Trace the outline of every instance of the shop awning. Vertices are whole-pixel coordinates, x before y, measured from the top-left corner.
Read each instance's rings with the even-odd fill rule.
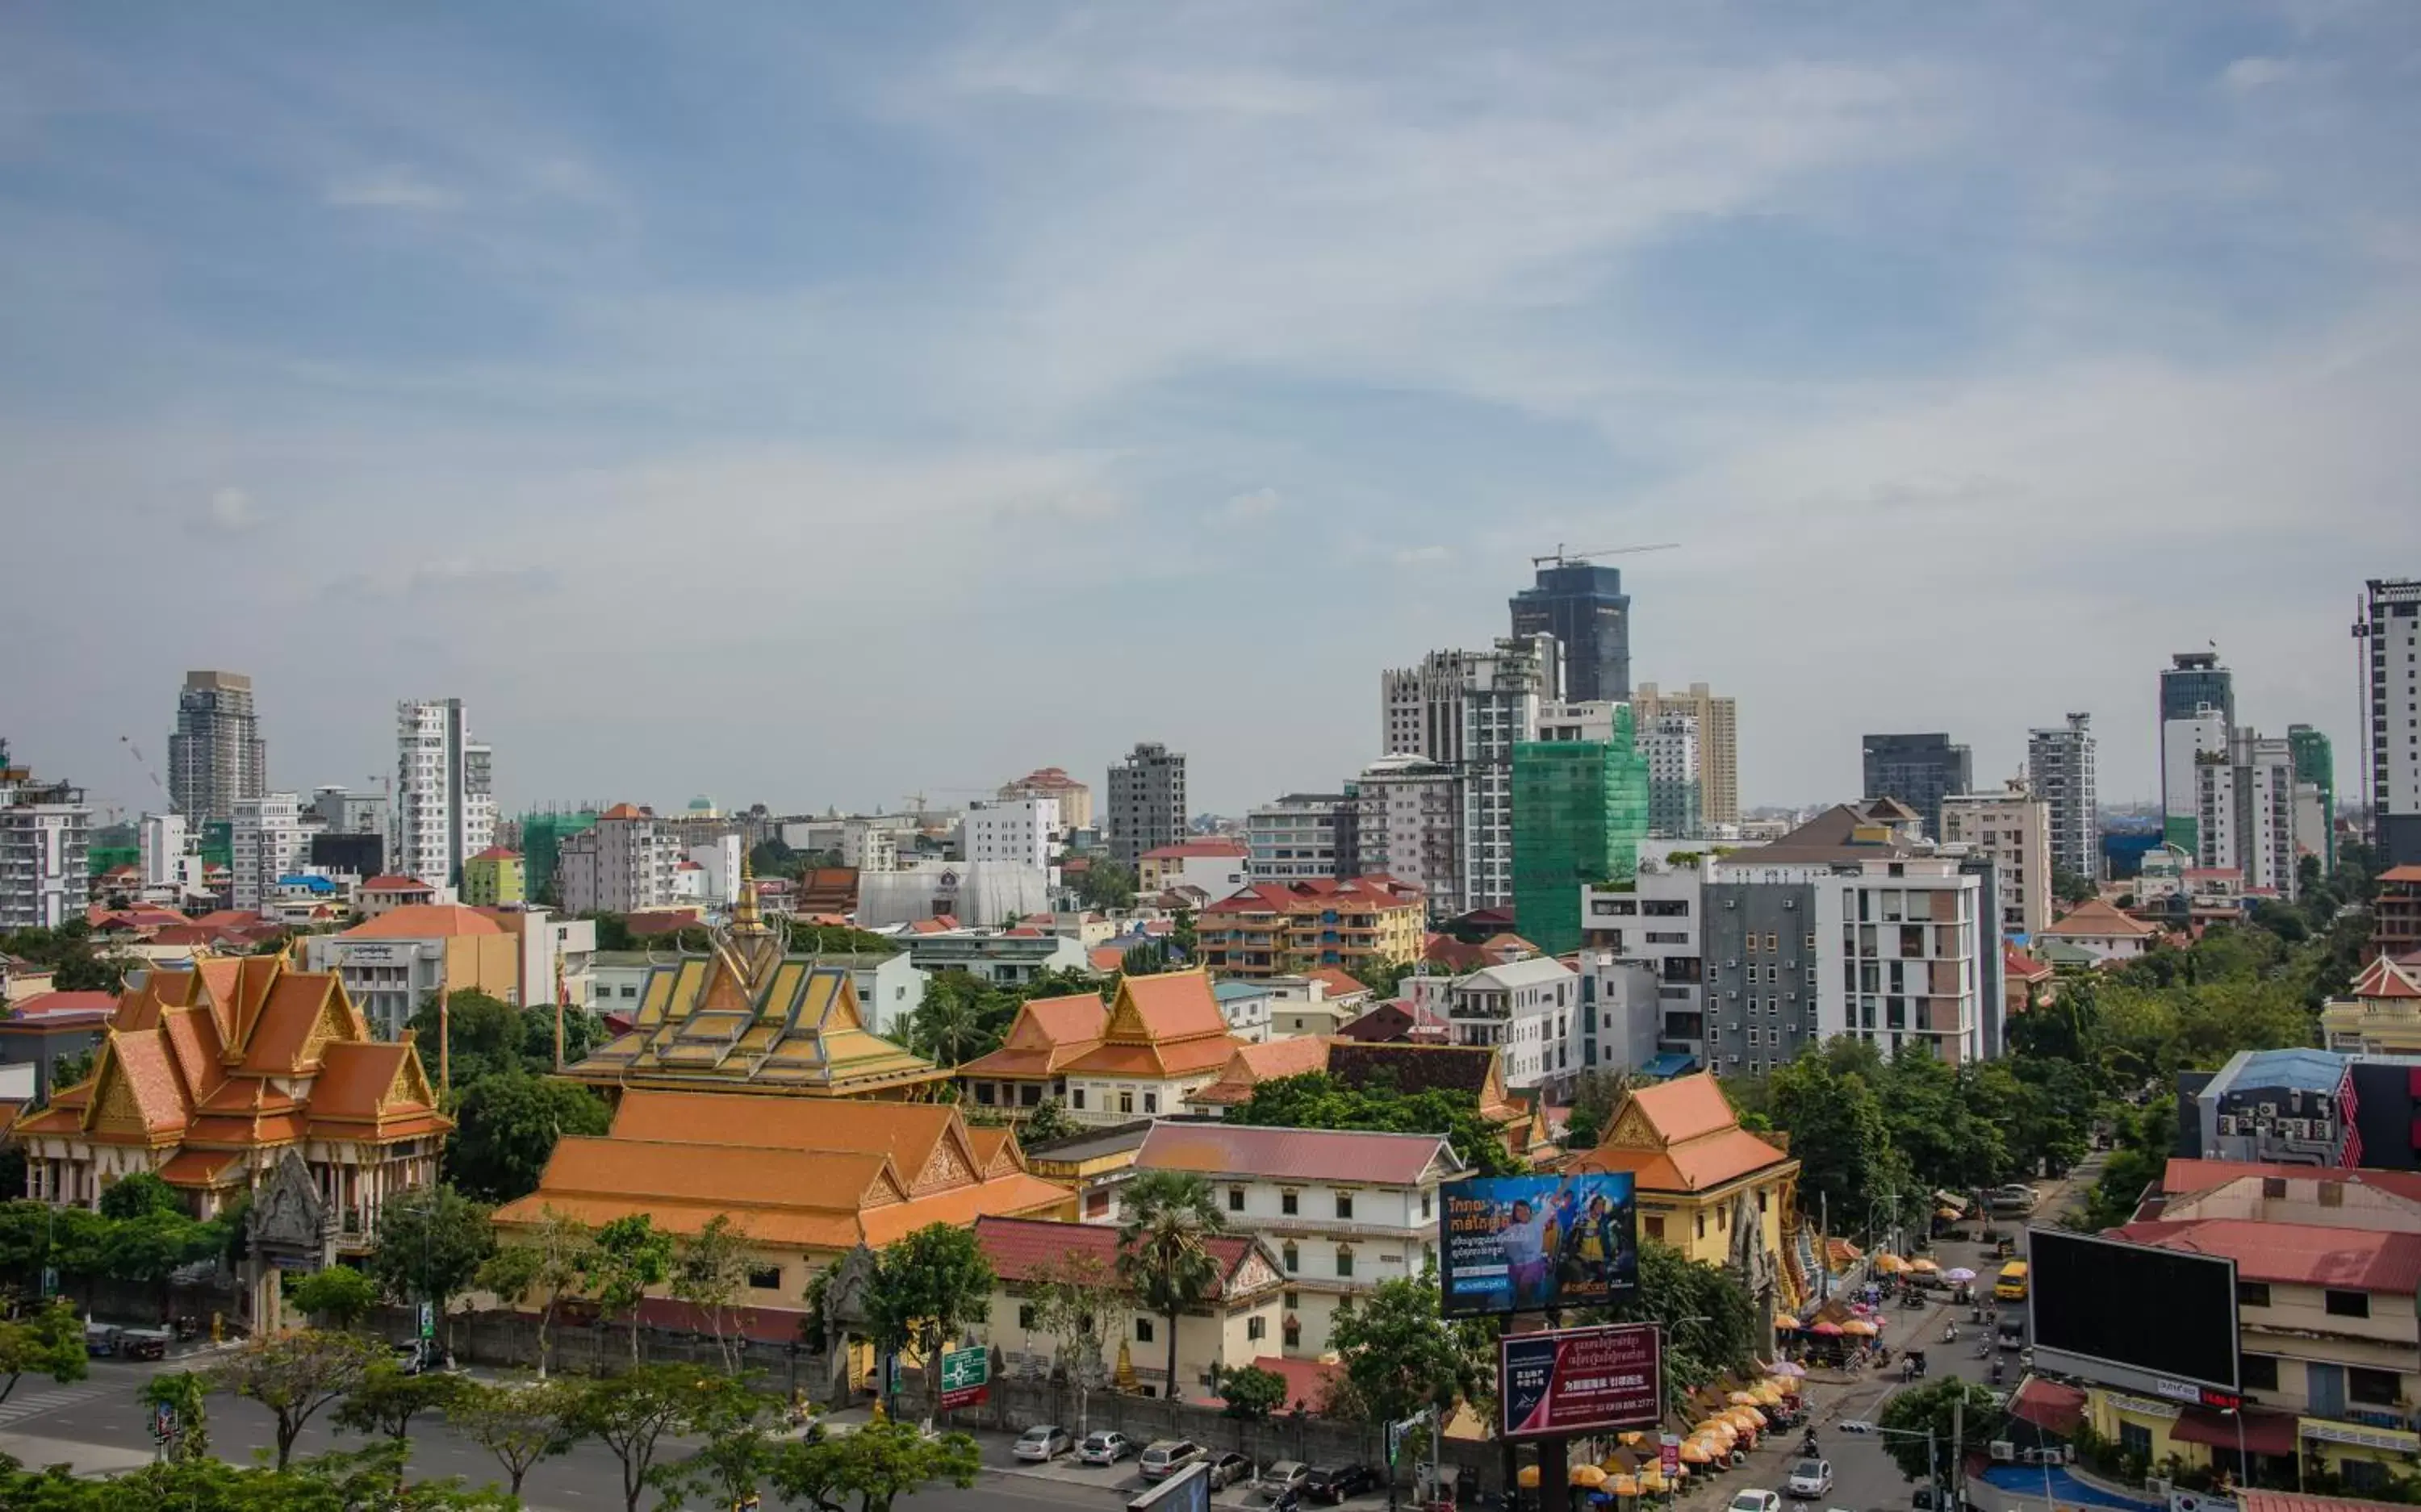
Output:
[[[2085,1417],[2086,1396],[2085,1391],[2039,1377],[2030,1376],[2021,1384],[2008,1405],[2011,1415],[2058,1437],[2071,1436]]]
[[[2296,1418],[2288,1414],[2248,1411],[2241,1414],[2241,1443],[2249,1453],[2266,1456],[2291,1456],[2297,1452]],[[2234,1453],[2240,1443],[2239,1416],[2199,1408],[2185,1408],[2170,1431],[2173,1438]]]
[[[1642,1074],[1652,1078],[1668,1079],[1685,1074],[1695,1068],[1696,1059],[1688,1052],[1669,1052],[1661,1053],[1641,1068]]]

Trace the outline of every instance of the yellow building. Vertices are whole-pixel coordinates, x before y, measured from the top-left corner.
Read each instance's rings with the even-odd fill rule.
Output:
[[[1804,1292],[1788,1239],[1800,1162],[1787,1153],[1787,1135],[1759,1135],[1742,1129],[1714,1077],[1701,1073],[1632,1090],[1617,1111],[1601,1146],[1571,1157],[1564,1168],[1576,1172],[1630,1172],[1634,1179],[1640,1238],[1672,1246],[1690,1259],[1728,1266],[1759,1298],[1767,1315],[1797,1306]]]
[[[2382,955],[2373,959],[2356,981],[2348,999],[2331,1000],[2321,1010],[2323,1046],[2334,1051],[2377,1054],[2421,1055],[2421,969]]]
[[[1315,879],[1288,883],[1261,882],[1206,907],[1196,917],[1197,950],[1202,965],[1227,977],[1262,978],[1303,974],[1323,966],[1353,971],[1367,965],[1405,965],[1417,960],[1424,946],[1427,896],[1420,889],[1382,875],[1341,880]]]
[[[921,1098],[952,1074],[867,1029],[850,969],[784,953],[781,941],[759,919],[752,880],[743,865],[743,881],[729,927],[717,933],[706,955],[679,957],[653,967],[641,986],[633,1027],[562,1073],[599,1087],[611,1098],[633,1086],[757,1094],[796,1098],[902,1099]]]
[[[522,904],[527,902],[523,859],[519,853],[501,846],[492,846],[463,862],[462,900],[467,905],[476,907],[497,907]]]

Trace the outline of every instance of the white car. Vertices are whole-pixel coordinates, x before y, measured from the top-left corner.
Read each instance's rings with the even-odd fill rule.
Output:
[[[1737,1493],[1728,1504],[1728,1512],[1781,1512],[1781,1498],[1773,1491],[1749,1489]]]
[[[1789,1495],[1797,1499],[1812,1499],[1823,1497],[1832,1491],[1834,1484],[1834,1474],[1828,1460],[1818,1458],[1803,1458],[1795,1463],[1788,1480],[1787,1489]]]

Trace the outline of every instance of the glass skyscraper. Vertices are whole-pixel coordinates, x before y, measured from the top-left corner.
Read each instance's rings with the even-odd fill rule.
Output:
[[[1512,633],[1516,638],[1543,633],[1554,636],[1562,647],[1564,662],[1563,697],[1572,702],[1609,701],[1627,702],[1632,694],[1629,632],[1631,600],[1622,592],[1619,569],[1568,562],[1538,568],[1536,585],[1509,600]]]

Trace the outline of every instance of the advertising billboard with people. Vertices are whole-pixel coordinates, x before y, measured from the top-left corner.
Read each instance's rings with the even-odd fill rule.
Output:
[[[1449,1317],[1497,1315],[1603,1305],[1636,1289],[1637,1255],[1634,1184],[1629,1172],[1470,1178],[1441,1189],[1442,1310]]]

